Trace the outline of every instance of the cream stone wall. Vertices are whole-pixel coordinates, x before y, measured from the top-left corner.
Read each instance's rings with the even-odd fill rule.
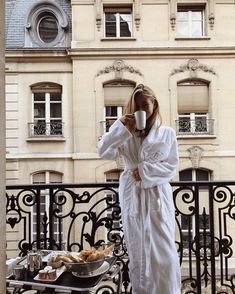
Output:
[[[235,31],[235,7],[233,2],[228,0],[200,1],[206,4],[206,36],[199,39],[188,39],[178,38],[173,18],[176,7],[176,1],[155,1],[151,0],[133,1],[133,37],[128,40],[114,39],[108,40],[103,37],[103,5],[113,4],[113,1],[72,0],[72,49],[55,54],[38,51],[33,55],[30,51],[7,52],[6,89],[6,113],[7,133],[6,137],[7,157],[7,183],[12,184],[20,183],[25,184],[30,183],[32,173],[42,170],[52,170],[63,173],[63,183],[103,182],[107,171],[119,168],[118,162],[100,160],[96,151],[97,143],[100,136],[100,123],[104,118],[104,97],[103,84],[117,79],[149,85],[155,91],[159,101],[164,123],[174,128],[177,117],[177,82],[192,78],[196,78],[209,82],[209,106],[210,118],[214,119],[215,134],[211,136],[177,136],[180,154],[180,163],[178,171],[193,167],[188,148],[199,145],[203,150],[199,167],[213,171],[213,181],[235,180],[235,144],[234,129],[235,121],[235,86],[234,79],[235,57]],[[63,120],[65,124],[65,137],[61,140],[29,140],[27,124],[32,121],[32,94],[30,88],[32,84],[45,81],[57,83],[63,86]],[[199,67],[191,70],[188,66],[190,60],[196,60]],[[124,68],[116,68],[114,63],[120,59]],[[212,12],[214,16],[214,24],[208,20]],[[122,0],[117,4],[130,4],[130,1]],[[235,239],[234,229],[231,234]],[[140,23],[136,20],[140,15]]]

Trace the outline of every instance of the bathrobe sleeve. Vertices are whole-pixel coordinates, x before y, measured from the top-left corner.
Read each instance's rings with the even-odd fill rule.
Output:
[[[118,158],[121,154],[122,156],[122,146],[126,141],[127,140],[132,137],[132,135],[130,131],[126,128],[120,120],[118,120],[114,122],[114,124],[110,127],[109,132],[108,132],[104,134],[98,144],[98,152],[101,158],[106,159],[112,160]]]
[[[175,133],[173,129],[171,129],[170,140],[171,141],[166,143],[170,144],[170,150],[167,159],[160,161],[152,162],[148,162],[150,161],[146,160],[143,161],[138,164],[138,169],[141,179],[141,184],[144,189],[153,187],[162,184],[169,182],[175,175],[177,166],[179,162],[177,142]]]

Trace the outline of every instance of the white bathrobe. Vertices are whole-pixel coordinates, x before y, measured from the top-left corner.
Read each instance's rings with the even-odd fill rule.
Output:
[[[122,214],[122,220],[124,232],[124,236],[130,260],[129,267],[129,271],[133,294],[179,294],[181,285],[179,260],[175,244],[175,213],[171,187],[169,182],[175,174],[178,161],[178,152],[176,138],[174,130],[168,127],[154,125],[147,136],[143,141],[138,137],[134,135],[124,126],[120,120],[117,120],[111,127],[108,133],[103,136],[98,145],[98,151],[101,157],[105,159],[115,159],[120,156],[123,156],[125,163],[125,169],[120,178],[119,195]],[[136,182],[132,175],[132,170],[137,167],[141,178],[141,182]]]

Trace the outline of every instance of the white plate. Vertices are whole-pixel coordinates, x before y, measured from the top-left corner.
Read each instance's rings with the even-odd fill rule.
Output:
[[[39,273],[38,275],[34,277],[34,280],[38,281],[49,282],[53,282],[57,280],[64,271],[62,270],[56,270],[56,278],[52,280],[53,279],[40,279],[39,277]]]
[[[92,272],[91,272],[88,274],[80,274],[76,272],[72,272],[73,275],[77,277],[86,278],[88,278],[100,275],[104,273],[108,270],[110,266],[108,262],[107,261],[103,261],[105,262],[97,269]]]

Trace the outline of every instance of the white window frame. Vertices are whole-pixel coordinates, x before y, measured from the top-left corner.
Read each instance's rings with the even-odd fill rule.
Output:
[[[178,114],[178,126],[179,132],[177,132],[181,135],[190,134],[207,134],[209,133],[208,118],[208,113],[196,113],[192,112],[190,113]],[[197,131],[196,128],[197,125],[196,124],[197,119],[199,119],[200,118],[205,118],[206,120],[206,131]],[[185,131],[185,132],[180,130],[180,120],[184,120],[182,119],[189,119],[190,129],[189,131]]]
[[[177,8],[177,15],[181,12],[187,12],[188,16],[187,26],[188,30],[188,34],[186,35],[180,34],[178,30],[177,28],[177,33],[179,37],[188,38],[199,38],[205,36],[206,31],[205,28],[206,23],[205,22],[205,6],[199,5],[178,5]],[[193,12],[201,12],[202,19],[201,20],[201,25],[202,27],[200,36],[194,36],[192,35],[193,17]],[[177,20],[177,24],[181,21]]]
[[[131,38],[133,35],[133,11],[132,7],[123,7],[125,8],[119,7],[112,7],[114,8],[105,7],[104,10],[104,38]],[[131,18],[130,18],[131,20],[129,30],[130,28],[130,36],[126,37],[124,37],[120,36],[120,15],[124,13],[123,12],[130,14]],[[116,21],[116,36],[114,36],[110,37],[106,36],[106,13],[108,13],[111,12],[115,15]]]
[[[49,92],[45,92],[41,91],[43,92],[38,92],[32,93],[32,114],[33,122],[36,123],[42,121],[44,122],[45,120],[45,136],[54,136],[54,135],[51,131],[51,127],[47,127],[50,126],[51,121],[58,121],[58,123],[61,123],[61,135],[63,134],[62,127],[62,93],[60,92],[61,97],[60,101],[51,101],[51,93]],[[61,112],[61,117],[58,117],[54,118],[50,116],[50,108],[52,104],[60,104]],[[39,118],[35,117],[35,104],[44,104],[45,106],[45,117],[41,117]],[[35,94],[36,94],[39,93],[45,94],[45,100],[43,101],[35,101]],[[38,136],[38,135],[34,133],[34,136]]]
[[[113,120],[114,121],[121,117],[123,113],[123,108],[122,106],[112,105],[105,105],[104,110],[104,119],[103,123],[101,120],[102,126],[102,134],[107,133],[109,129],[112,124],[108,127],[109,121],[109,120]],[[106,111],[107,107],[116,107],[117,109],[117,116],[106,116]]]

